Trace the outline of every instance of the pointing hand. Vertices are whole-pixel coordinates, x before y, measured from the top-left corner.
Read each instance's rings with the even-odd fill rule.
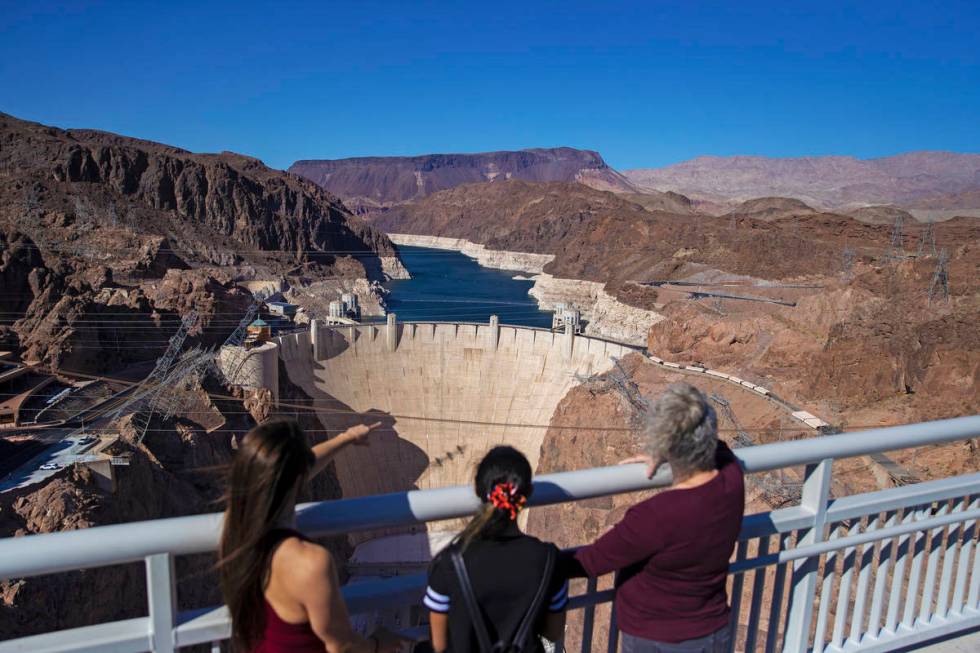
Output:
[[[350,442],[356,445],[363,446],[368,446],[367,436],[370,432],[382,426],[382,422],[379,421],[371,424],[361,424],[348,428],[345,434]]]

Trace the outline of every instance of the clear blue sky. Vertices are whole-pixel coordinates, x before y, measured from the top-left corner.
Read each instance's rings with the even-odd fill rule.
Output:
[[[44,2],[40,0],[0,0],[0,111],[58,126],[97,128],[165,142],[196,151],[232,150],[256,156],[275,167],[287,167],[294,159],[473,151],[561,145],[598,149],[615,168],[660,166],[704,154],[756,154],[774,156],[841,154],[870,157],[924,148],[980,153],[980,2],[738,2],[442,2],[147,2]]]

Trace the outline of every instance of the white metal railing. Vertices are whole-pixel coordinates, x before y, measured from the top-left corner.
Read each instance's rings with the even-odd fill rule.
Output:
[[[736,650],[843,652],[893,650],[980,627],[980,558],[976,546],[980,507],[980,472],[829,500],[833,460],[882,452],[980,437],[980,416],[967,417],[749,447],[735,451],[748,474],[804,465],[805,477],[800,504],[746,517],[731,568],[731,594]],[[181,647],[227,639],[231,630],[224,607],[178,613],[175,586],[175,557],[216,550],[222,516],[210,514],[0,540],[0,578],[10,579],[142,561],[147,575],[148,616],[2,641],[0,652],[169,652]],[[463,486],[307,504],[297,509],[298,528],[313,536],[399,527],[470,515],[478,505],[471,488]],[[664,486],[670,483],[669,469],[647,481],[639,465],[591,469],[538,476],[531,506],[539,506]],[[424,575],[410,575],[348,585],[343,591],[353,614],[418,604],[424,588]],[[611,591],[598,592],[593,581],[585,594],[573,598],[570,609],[584,609],[583,650],[590,651],[597,604],[612,600]],[[612,616],[608,650],[616,651],[618,633]]]

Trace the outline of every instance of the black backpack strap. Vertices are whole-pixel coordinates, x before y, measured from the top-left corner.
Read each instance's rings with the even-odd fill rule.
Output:
[[[533,628],[536,624],[537,618],[541,607],[546,598],[548,587],[552,578],[555,562],[555,551],[553,546],[548,546],[543,575],[536,593],[526,613],[513,636],[510,648],[512,650],[523,651]]]
[[[489,633],[470,581],[462,555],[457,547],[452,547],[450,554],[460,586],[462,595],[479,643],[481,653],[491,653],[494,649],[490,641]]]

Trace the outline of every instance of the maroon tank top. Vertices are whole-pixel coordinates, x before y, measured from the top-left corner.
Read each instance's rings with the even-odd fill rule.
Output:
[[[308,622],[297,624],[290,623],[282,620],[270,603],[266,599],[265,603],[265,622],[263,635],[261,643],[254,649],[253,653],[321,653],[325,651],[324,644],[316,635]],[[295,531],[283,529],[278,529],[269,535],[275,539],[268,551],[273,551],[276,545],[284,539],[294,536],[307,540],[302,534]]]
[[[265,627],[262,642],[255,648],[253,653],[323,653],[325,649],[324,644],[313,631],[309,623],[294,624],[283,621],[266,600],[265,605]]]

